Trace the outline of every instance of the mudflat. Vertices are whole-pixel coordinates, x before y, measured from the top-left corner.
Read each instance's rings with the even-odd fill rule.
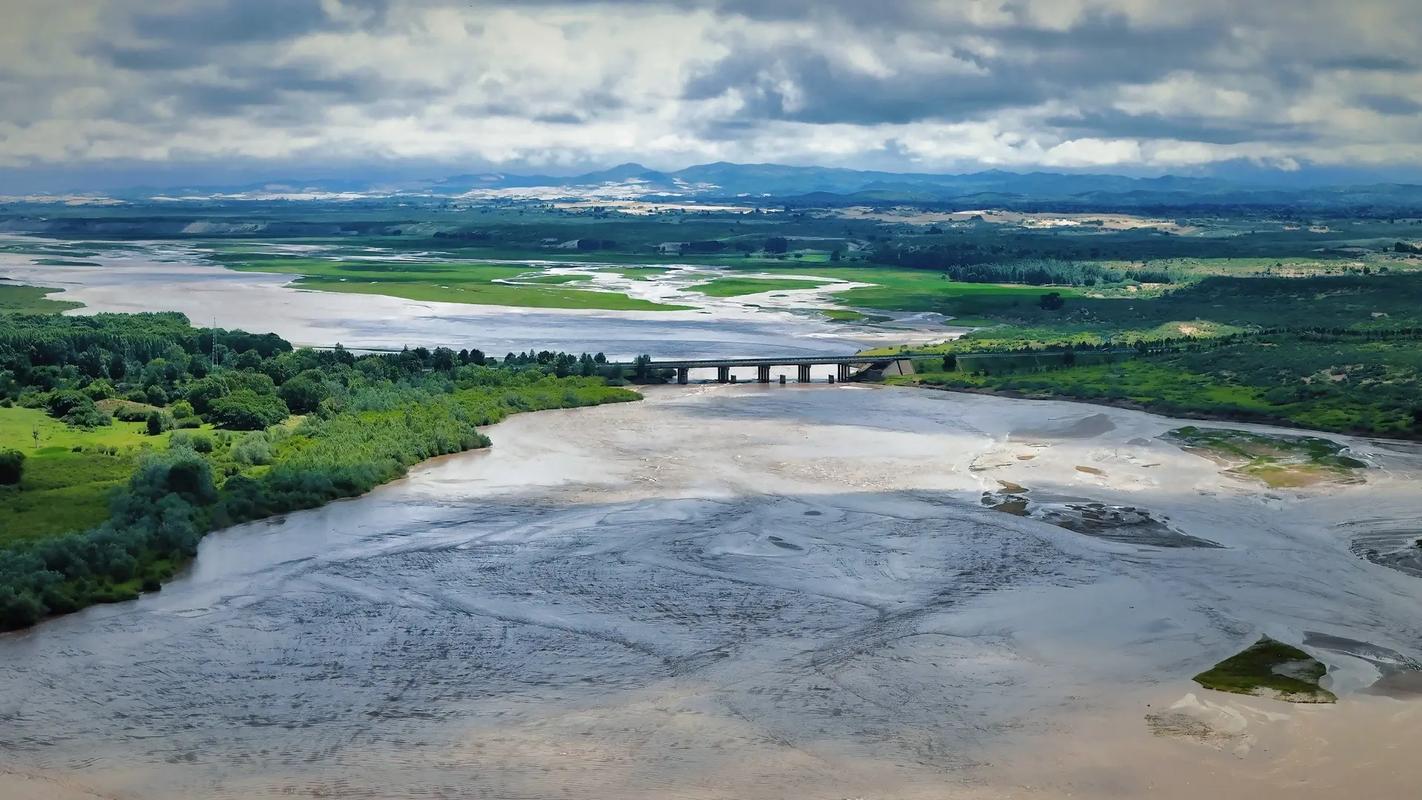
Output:
[[[1225,474],[1226,467],[1160,437],[1181,422],[1133,411],[898,388],[734,385],[650,388],[643,403],[522,415],[490,428],[492,451],[444,458],[362,498],[209,535],[188,575],[135,602],[91,609],[0,639],[7,797],[420,796],[777,798],[784,797],[1273,797],[1399,796],[1419,778],[1412,747],[1422,708],[1407,690],[1422,656],[1422,597],[1416,577],[1355,554],[1355,537],[1422,517],[1422,455],[1386,443],[1336,437],[1364,467],[1358,482],[1275,489]],[[1190,678],[1265,636],[1302,649],[1325,665],[1333,705],[1301,705],[1201,689]],[[1166,546],[1151,536],[1100,535],[1033,514],[1055,501],[1137,526],[1149,519],[1210,546]],[[1002,513],[982,504],[985,491],[1027,498],[1027,516]]]

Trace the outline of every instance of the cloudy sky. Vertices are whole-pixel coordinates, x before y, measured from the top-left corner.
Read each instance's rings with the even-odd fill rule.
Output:
[[[1422,161],[1422,18],[1415,0],[623,0],[615,2],[384,0],[0,0],[0,192],[302,176],[418,177],[487,169],[565,173],[633,160],[662,169],[720,160],[956,172],[984,168],[1200,173],[1228,166],[1284,170],[1330,167],[1415,174]]]

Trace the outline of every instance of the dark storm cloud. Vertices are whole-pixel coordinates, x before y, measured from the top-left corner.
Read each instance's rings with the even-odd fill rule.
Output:
[[[188,46],[198,48],[206,46],[287,39],[329,26],[330,19],[317,0],[201,0],[187,6],[135,13],[130,19],[129,26],[132,31],[146,39],[183,43]]]
[[[894,43],[886,41],[880,50],[891,71],[877,76],[855,68],[837,49],[838,39],[796,48],[758,47],[741,41],[731,43],[729,55],[697,70],[684,89],[687,99],[707,99],[734,91],[745,101],[742,116],[819,123],[838,122],[860,124],[972,119],[994,111],[1038,104],[1050,99],[1065,99],[1102,85],[1151,81],[1202,60],[1202,55],[1231,35],[1220,22],[1199,23],[1171,29],[1137,31],[1120,15],[1091,14],[1067,30],[1050,30],[1038,27],[975,29],[956,24],[951,32],[912,31],[935,42],[941,58],[925,67],[920,59],[896,64]],[[971,36],[994,43],[990,54],[980,53],[981,43],[958,44]]]
[[[1359,104],[1363,107],[1381,114],[1407,116],[1422,114],[1422,103],[1410,97],[1395,95],[1365,94],[1358,97]]]
[[[333,18],[322,7],[320,0],[197,0],[189,4],[148,11],[145,4],[114,6],[108,15],[115,32],[123,34],[123,42],[107,39],[94,43],[92,50],[94,55],[114,66],[127,70],[160,71],[222,62],[220,49],[243,45],[279,43],[317,32],[350,30],[353,26],[351,20]],[[367,0],[354,4],[347,0],[353,11],[368,11],[364,16],[369,26],[384,18],[385,0]]]
[[[1264,139],[1283,142],[1303,142],[1317,139],[1317,133],[1305,127],[1261,120],[1246,120],[1214,119],[1186,114],[1167,116],[1159,114],[1129,114],[1115,110],[1102,110],[1071,116],[1046,117],[1043,122],[1072,136],[1119,137],[1201,142],[1215,144],[1236,144]]]
[[[857,124],[900,123],[930,118],[949,118],[967,116],[993,109],[1038,102],[1045,98],[1046,87],[1040,82],[1007,80],[968,74],[923,73],[882,78],[860,72],[824,52],[778,50],[756,53],[738,52],[701,71],[687,82],[683,97],[693,100],[712,99],[735,89],[746,103],[739,114],[746,119],[780,119],[814,123],[848,122]]]

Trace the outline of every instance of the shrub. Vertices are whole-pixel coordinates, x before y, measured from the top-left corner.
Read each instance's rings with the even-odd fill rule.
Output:
[[[75,427],[88,428],[102,427],[112,424],[112,417],[100,411],[92,402],[88,401],[87,405],[75,408],[63,417],[63,421],[67,424]]]
[[[45,403],[46,409],[51,416],[57,418],[63,418],[75,410],[86,406],[93,407],[94,403],[92,399],[77,391],[68,389],[62,389],[50,393]]]
[[[23,452],[12,449],[0,451],[0,485],[18,485],[21,481],[23,470],[23,463],[26,457]]]
[[[145,422],[150,414],[159,410],[146,404],[124,402],[114,407],[112,414],[114,418],[121,421],[136,422]]]
[[[329,390],[321,380],[319,372],[309,371],[315,374],[302,373],[284,383],[279,390],[279,394],[293,413],[306,414],[316,411],[322,401],[330,395]]]
[[[256,431],[246,435],[233,446],[230,452],[233,460],[240,464],[253,466],[270,464],[274,458],[270,439],[264,431]]]
[[[146,418],[146,430],[148,435],[153,436],[159,435],[172,427],[172,420],[163,413],[155,410],[150,412]]]
[[[289,416],[290,412],[284,401],[276,396],[260,395],[249,389],[243,389],[224,397],[218,398],[212,402],[208,418],[217,426],[234,430],[258,430],[282,422]]]
[[[97,401],[109,398],[115,396],[115,389],[111,382],[106,379],[97,379],[89,383],[83,390],[85,394],[93,400]]]
[[[214,449],[214,441],[210,436],[201,433],[193,434],[185,431],[171,435],[170,446],[186,447],[198,453],[211,453]]]

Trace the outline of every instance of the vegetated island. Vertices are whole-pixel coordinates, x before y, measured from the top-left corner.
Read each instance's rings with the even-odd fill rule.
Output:
[[[599,356],[543,352],[488,359],[481,351],[415,348],[395,354],[354,355],[339,346],[329,351],[296,348],[276,335],[194,327],[179,313],[82,315],[0,315],[0,575],[0,629],[23,628],[44,618],[154,590],[195,555],[198,542],[209,531],[365,493],[428,458],[489,445],[477,428],[518,412],[635,400],[640,395],[621,387],[621,372]]]
[[[377,261],[267,255],[253,256],[240,253],[217,253],[210,257],[237,271],[285,273],[301,276],[292,284],[297,288],[393,296],[410,300],[538,308],[628,311],[663,311],[684,310],[692,307],[653,302],[610,291],[569,288],[564,284],[587,281],[588,276],[540,274],[535,266],[453,261],[418,262],[393,259]]]
[[[1229,473],[1262,482],[1273,488],[1303,487],[1324,483],[1355,483],[1360,481],[1357,472],[1368,467],[1367,463],[1345,454],[1346,447],[1321,437],[1267,434],[1231,429],[1186,426],[1168,432],[1162,438],[1227,467]]]
[[[1194,681],[1207,688],[1226,692],[1267,697],[1297,703],[1333,703],[1337,696],[1318,684],[1327,672],[1326,666],[1300,649],[1281,643],[1266,636],[1243,651],[1220,662],[1210,669],[1195,676]]]

